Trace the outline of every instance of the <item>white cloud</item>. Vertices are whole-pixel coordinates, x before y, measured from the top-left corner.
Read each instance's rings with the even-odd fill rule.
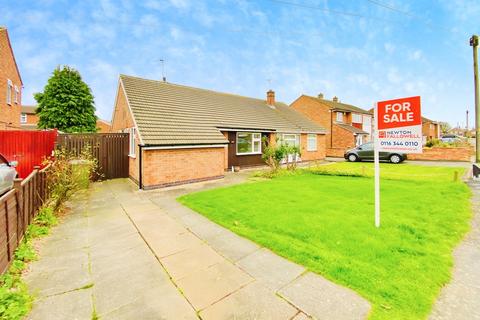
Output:
[[[418,60],[422,60],[423,56],[422,50],[419,49],[408,52],[408,56],[409,60],[418,61]]]
[[[395,52],[396,46],[394,44],[390,43],[384,43],[384,48],[387,53],[391,54]]]

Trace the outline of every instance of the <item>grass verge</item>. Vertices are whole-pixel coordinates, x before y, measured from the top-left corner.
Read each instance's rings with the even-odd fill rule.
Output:
[[[451,253],[454,247],[462,238],[469,228],[470,210],[470,191],[464,183],[453,180],[455,170],[463,172],[462,168],[431,167],[405,164],[399,165],[382,164],[382,227],[378,229],[374,227],[373,179],[369,178],[371,164],[342,163],[301,171],[295,174],[280,175],[276,178],[186,195],[179,198],[180,202],[240,235],[250,239],[297,263],[301,264],[335,282],[352,288],[371,302],[373,308],[369,319],[422,319],[427,316],[442,286],[448,282],[453,264]]]

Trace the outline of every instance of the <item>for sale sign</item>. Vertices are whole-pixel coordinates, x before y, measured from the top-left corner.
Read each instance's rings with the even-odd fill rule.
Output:
[[[406,153],[422,153],[422,126],[420,96],[411,97],[385,101],[377,102],[376,121],[378,131],[379,147],[379,151]]]

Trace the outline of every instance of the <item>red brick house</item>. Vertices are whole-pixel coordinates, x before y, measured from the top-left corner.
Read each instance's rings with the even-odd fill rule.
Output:
[[[17,65],[9,38],[8,33],[6,28],[0,26],[0,130],[20,129],[21,97],[23,85],[19,70]]]
[[[315,97],[303,95],[296,99],[291,105],[291,107],[326,129],[326,156],[342,157],[345,150],[357,146],[370,140],[372,129],[372,113],[368,111],[358,107],[340,102],[336,96],[332,100],[324,99],[323,93]]]
[[[423,144],[426,144],[427,141],[434,139],[439,139],[440,137],[440,124],[436,121],[434,121],[424,117],[422,117],[422,128]]]
[[[96,124],[97,128],[97,132],[100,133],[107,133],[111,132],[111,123],[107,121],[101,119],[97,119]]]
[[[121,75],[119,81],[112,122],[112,132],[130,132],[130,158],[129,175],[143,190],[223,177],[225,171],[237,166],[246,167],[265,164],[261,158],[262,150],[262,138],[273,144],[278,138],[285,143],[299,146],[302,150],[301,161],[325,159],[325,129],[311,121],[285,104],[275,101],[274,91],[269,91],[265,100],[218,92],[173,84],[166,82]]]
[[[22,106],[21,111],[20,119],[20,123],[21,129],[26,130],[36,130],[39,119],[39,118],[35,111],[36,110],[36,106]]]

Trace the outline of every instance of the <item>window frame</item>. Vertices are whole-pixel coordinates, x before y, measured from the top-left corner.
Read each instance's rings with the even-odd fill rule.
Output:
[[[281,142],[283,144],[289,145],[290,144],[285,141],[294,140],[291,138],[284,138],[287,136],[293,136],[295,141],[294,142],[293,146],[301,147],[300,146],[300,136],[299,134],[289,133],[285,133],[281,135],[283,136],[282,137]]]
[[[261,154],[262,152],[262,146],[261,144],[262,134],[258,132],[245,132],[241,131],[243,132],[236,132],[236,154],[237,156],[248,155],[254,155]],[[239,134],[250,134],[251,136],[250,142],[251,144],[251,151],[247,152],[239,152],[239,145],[238,141],[239,137]],[[255,151],[255,142],[258,142],[259,147],[259,151]]]
[[[8,105],[12,105],[12,94],[13,84],[11,80],[9,79],[7,79],[7,89],[6,102]]]
[[[339,122],[343,123],[344,122],[343,120],[344,116],[343,112],[336,112],[336,121]]]
[[[318,149],[318,142],[317,144],[318,139],[317,134],[307,134],[307,151],[317,151]],[[310,143],[313,139],[314,143],[314,147],[312,148],[311,149]]]
[[[27,123],[28,122],[27,119],[27,114],[25,113],[21,113],[20,118],[20,123],[23,124]]]
[[[362,124],[363,122],[363,118],[362,114],[356,113],[352,113],[352,123]]]
[[[132,158],[135,158],[136,156],[136,149],[135,140],[136,128],[134,127],[130,127],[132,128],[128,128],[129,138],[129,152],[128,156]]]
[[[14,102],[15,104],[19,104],[19,89],[15,84],[14,86]]]

